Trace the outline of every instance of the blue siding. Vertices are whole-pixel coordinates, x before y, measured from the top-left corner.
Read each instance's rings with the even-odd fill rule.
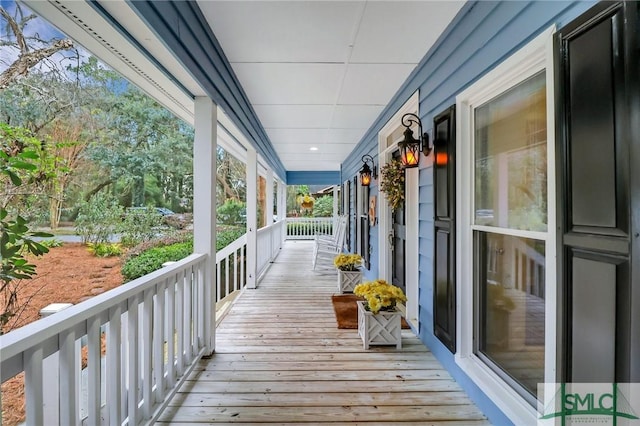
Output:
[[[427,54],[381,114],[343,164],[343,175],[350,176],[357,172],[361,156],[366,153],[373,155],[377,152],[377,133],[416,90],[420,90],[420,114],[425,130],[431,130],[433,117],[455,102],[455,96],[476,81],[551,25],[561,27],[592,6],[595,2],[542,1],[526,2],[479,1],[467,3],[436,44]],[[420,170],[419,185],[420,202],[419,209],[419,298],[420,338],[451,373],[494,424],[510,424],[509,420],[497,407],[456,365],[453,356],[433,334],[433,189],[431,156]],[[377,246],[373,246],[372,258],[378,258]]]
[[[286,174],[286,181],[288,185],[340,185],[341,181],[339,171],[288,171]]]
[[[285,179],[285,170],[256,114],[229,63],[222,49],[207,23],[196,3],[189,1],[150,1],[129,1],[130,5],[137,13],[158,35],[165,43],[167,48],[184,64],[201,85],[214,102],[221,106],[256,149],[268,163],[279,177]]]

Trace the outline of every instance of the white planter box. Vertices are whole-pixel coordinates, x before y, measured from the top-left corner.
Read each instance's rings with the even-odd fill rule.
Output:
[[[401,325],[401,313],[398,311],[381,311],[374,315],[372,312],[365,310],[363,301],[357,301],[358,309],[358,332],[363,341],[363,348],[368,350],[370,345],[395,345],[399,350],[402,346]]]
[[[356,285],[360,284],[362,281],[362,270],[354,271],[346,271],[338,270],[338,291],[341,293],[352,293]]]

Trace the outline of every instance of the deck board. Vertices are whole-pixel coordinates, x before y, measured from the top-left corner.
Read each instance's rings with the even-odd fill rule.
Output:
[[[311,424],[390,425],[484,425],[489,424],[483,415],[431,353],[410,330],[403,330],[403,347],[399,351],[394,347],[378,346],[365,351],[356,330],[337,330],[330,296],[337,291],[336,276],[314,274],[310,269],[311,243],[289,240],[256,289],[244,291],[218,326],[216,332],[216,352],[209,358],[200,361],[159,419],[158,424],[187,425],[262,424],[297,425]]]

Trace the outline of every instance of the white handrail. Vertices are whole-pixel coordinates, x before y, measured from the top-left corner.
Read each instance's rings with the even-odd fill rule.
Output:
[[[136,425],[143,422],[150,422],[173,394],[195,362],[204,352],[206,337],[202,335],[204,328],[206,254],[192,254],[187,258],[50,316],[20,328],[0,337],[0,370],[2,383],[21,372],[25,371],[26,425],[37,425],[46,423],[72,425],[82,423],[93,424]],[[81,372],[80,353],[83,345],[88,347],[87,369]],[[59,404],[45,404],[52,394],[59,396]],[[88,394],[87,407],[81,407],[81,393]],[[106,354],[102,354],[101,345],[106,338]],[[80,379],[82,375],[88,375],[85,386]],[[80,418],[82,409],[86,414],[86,418]],[[103,396],[101,389],[104,385],[106,389]]]

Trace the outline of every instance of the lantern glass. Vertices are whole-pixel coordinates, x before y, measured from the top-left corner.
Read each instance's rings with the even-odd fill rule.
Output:
[[[405,168],[411,168],[419,166],[419,156],[420,152],[419,147],[419,143],[412,143],[410,144],[406,143],[401,145],[401,159],[402,163]]]
[[[364,186],[369,186],[371,181],[371,175],[370,173],[366,173],[362,172],[360,176],[361,180],[361,185]]]
[[[360,182],[362,186],[369,186],[371,182],[372,174],[371,167],[370,169],[369,165],[365,162],[360,172]]]

